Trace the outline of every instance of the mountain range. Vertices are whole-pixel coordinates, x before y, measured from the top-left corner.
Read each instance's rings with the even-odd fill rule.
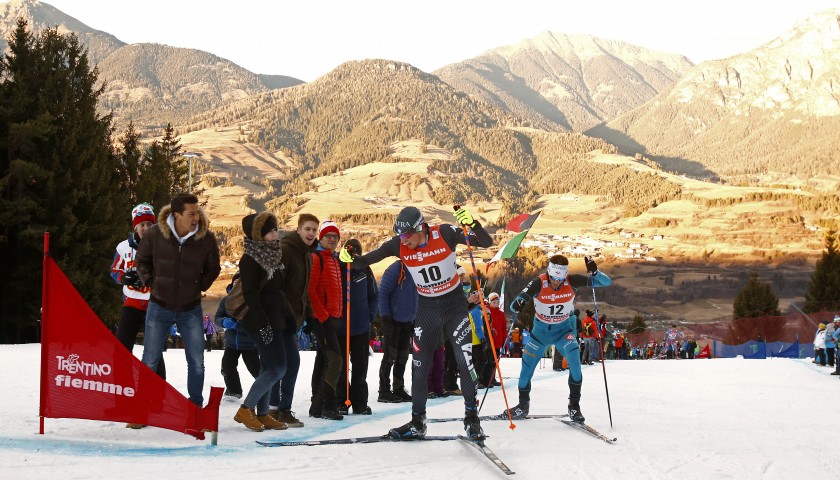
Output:
[[[527,206],[529,195],[569,191],[592,192],[602,188],[589,179],[607,179],[607,197],[630,203],[631,211],[678,196],[679,190],[646,179],[636,202],[629,202],[639,172],[607,169],[586,160],[586,151],[623,152],[656,169],[707,178],[775,173],[808,176],[838,172],[840,106],[840,8],[810,17],[766,45],[734,57],[693,65],[682,55],[657,52],[623,42],[587,36],[547,32],[514,45],[496,48],[428,74],[404,63],[386,59],[349,62],[307,85],[293,77],[258,75],[207,52],[149,43],[127,45],[108,33],[98,31],[38,0],[16,0],[0,5],[0,33],[6,38],[18,17],[26,18],[35,31],[51,26],[80,35],[107,86],[100,105],[104,112],[113,111],[118,122],[132,120],[141,128],[173,123],[183,132],[223,126],[239,127],[241,140],[255,143],[297,170],[284,183],[290,193],[305,191],[308,179],[387,158],[394,143],[414,139],[427,148],[442,148],[447,156],[430,164],[429,176],[438,172],[448,188],[435,200],[515,199],[519,207]]]

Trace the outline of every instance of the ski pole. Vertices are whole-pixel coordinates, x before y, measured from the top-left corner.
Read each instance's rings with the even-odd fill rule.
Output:
[[[484,298],[479,277],[476,269],[469,238],[469,234],[466,225],[461,225],[465,240],[472,268],[473,276],[475,279],[479,295],[480,303],[485,326],[485,332],[491,332],[491,326],[488,313],[485,305]],[[492,335],[490,335],[489,340],[493,356],[496,371],[499,377],[499,380],[503,395],[510,424],[510,429],[515,429],[516,427],[511,416],[507,397],[497,354],[494,345]],[[485,389],[485,399],[490,387],[488,383]],[[455,205],[453,210],[457,211],[462,207]],[[479,408],[483,407],[483,400],[482,403]]]
[[[611,414],[611,410],[605,364],[605,360],[604,351],[600,326],[599,315],[595,291],[594,278],[590,276],[590,281],[592,281],[593,304],[594,306],[596,319],[596,328],[598,328],[598,333],[600,353],[603,373],[605,386],[606,397],[611,428],[613,428],[613,422]]]
[[[351,289],[351,262],[346,262],[346,325],[345,334],[346,340],[345,344],[346,350],[345,360],[346,390],[346,396],[345,405],[349,408],[352,403],[350,397],[350,336]],[[344,244],[348,251],[352,256],[352,246]]]

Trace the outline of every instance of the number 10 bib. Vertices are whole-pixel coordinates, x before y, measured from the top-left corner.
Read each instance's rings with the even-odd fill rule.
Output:
[[[429,231],[429,237],[425,246],[412,250],[401,244],[400,249],[400,257],[413,279],[419,295],[427,297],[437,297],[456,289],[460,289],[460,278],[457,274],[456,256],[443,239],[440,234],[439,226],[430,226]]]

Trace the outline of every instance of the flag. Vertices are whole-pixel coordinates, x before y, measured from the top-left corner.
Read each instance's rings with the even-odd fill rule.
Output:
[[[202,408],[196,406],[126,349],[95,314],[52,258],[44,255],[44,279],[40,385],[40,416],[48,418],[73,418],[143,424],[178,431],[204,440],[204,431],[217,432],[219,410],[223,389],[212,386],[207,406]]]
[[[501,286],[500,295],[500,307],[504,313],[505,305],[505,283],[506,277],[503,277],[503,281]]]
[[[708,344],[701,350],[703,351],[699,352],[695,358],[699,359],[704,358],[709,358],[711,357],[709,344]]]
[[[508,232],[522,232],[530,229],[537,219],[541,212],[542,211],[537,211],[536,213],[532,214],[523,213],[518,215],[511,220],[505,227]]]
[[[515,236],[502,246],[493,258],[487,262],[486,272],[489,266],[501,260],[514,257],[521,243],[529,231],[525,230]]]

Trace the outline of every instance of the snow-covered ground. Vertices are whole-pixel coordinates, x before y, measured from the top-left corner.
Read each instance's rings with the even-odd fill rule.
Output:
[[[807,359],[742,360],[744,359],[616,361],[606,363],[614,428],[610,426],[601,364],[584,367],[582,408],[588,424],[618,439],[612,446],[551,419],[518,421],[513,431],[506,421],[484,422],[488,445],[520,478],[613,479],[737,479],[840,478],[835,446],[840,425],[835,404],[840,396],[840,378]],[[372,356],[369,377],[373,416],[350,416],[339,422],[307,417],[313,352],[304,352],[293,408],[306,424],[305,428],[271,432],[253,433],[231,420],[239,404],[222,401],[218,446],[175,432],[153,428],[132,431],[117,423],[67,419],[46,419],[46,435],[38,435],[39,345],[0,345],[0,386],[0,479],[182,478],[215,479],[254,478],[335,479],[397,479],[499,478],[505,476],[476,450],[458,442],[386,443],[330,446],[262,447],[253,442],[378,435],[409,420],[410,404],[377,404],[377,373],[381,354]],[[565,414],[567,393],[567,374],[552,371],[549,359],[534,377],[531,414]],[[165,352],[169,381],[182,392],[186,392],[186,368],[182,350]],[[428,401],[428,417],[462,416],[463,404],[459,397]],[[502,368],[511,405],[516,403],[519,360],[503,359]],[[221,351],[206,353],[206,386],[224,386],[220,372]],[[505,408],[500,387],[491,390],[481,414],[496,414]],[[461,422],[429,424],[428,435],[461,434]],[[240,366],[244,385],[250,385],[250,375]]]

